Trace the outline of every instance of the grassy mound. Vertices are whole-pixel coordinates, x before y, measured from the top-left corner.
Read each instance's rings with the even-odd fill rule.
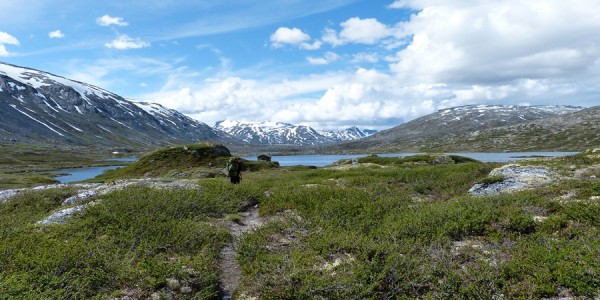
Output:
[[[210,173],[212,168],[223,168],[231,155],[228,149],[224,146],[219,144],[205,143],[198,143],[189,145],[168,147],[155,150],[142,155],[139,160],[125,167],[107,172],[95,178],[95,181],[111,180],[123,178],[150,177],[175,176],[179,173],[183,175],[201,172]]]
[[[219,175],[224,175],[223,170],[226,166],[229,159],[232,156],[228,148],[220,144],[206,143],[198,143],[196,144],[177,146],[158,149],[147,153],[141,156],[139,160],[123,168],[109,171],[93,179],[92,181],[106,181],[127,178],[152,177],[191,177],[195,178],[200,177],[215,177]],[[259,171],[265,169],[270,169],[280,167],[277,162],[260,162],[241,159],[242,163],[242,171]]]

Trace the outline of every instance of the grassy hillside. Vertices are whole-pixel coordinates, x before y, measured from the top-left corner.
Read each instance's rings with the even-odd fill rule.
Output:
[[[472,125],[472,118],[463,117],[454,127],[447,124],[448,120],[437,114],[432,114],[384,131],[364,139],[325,146],[323,151],[351,151],[360,153],[377,152],[388,152],[392,153],[405,152],[510,152],[533,151],[582,151],[600,144],[600,137],[597,133],[600,128],[600,106],[595,106],[576,112],[558,116],[550,116],[530,121],[524,121],[495,126],[470,127],[466,126],[460,126],[463,122]]]
[[[70,188],[27,192],[0,205],[0,299],[28,298],[131,298],[220,299],[219,282],[223,272],[219,267],[220,251],[229,241],[234,243],[241,272],[241,283],[234,297],[258,297],[262,299],[384,299],[392,298],[454,299],[535,299],[557,297],[598,297],[600,289],[600,183],[600,154],[582,154],[577,156],[528,162],[537,166],[546,166],[558,175],[552,184],[518,192],[487,196],[470,196],[467,192],[474,183],[492,180],[486,176],[497,166],[458,157],[422,156],[403,158],[364,157],[355,164],[348,160],[326,168],[277,168],[245,173],[241,185],[230,185],[225,177],[193,179],[199,189],[132,187],[87,199],[92,204],[65,223],[45,226],[36,223],[62,205],[61,201],[77,192]],[[228,222],[243,222],[239,215],[256,203],[264,225],[236,239],[229,229]]]

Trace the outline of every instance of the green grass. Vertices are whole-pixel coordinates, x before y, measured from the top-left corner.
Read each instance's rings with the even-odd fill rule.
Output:
[[[455,163],[438,165],[433,162],[434,154],[404,158],[365,157],[357,165],[340,163],[330,168],[256,166],[247,168],[241,185],[232,185],[223,177],[197,179],[201,188],[193,190],[175,189],[129,188],[94,199],[97,203],[64,224],[43,227],[35,224],[61,205],[62,200],[74,194],[75,190],[63,189],[26,193],[0,206],[0,299],[41,298],[103,299],[128,295],[133,298],[164,297],[206,299],[218,299],[218,260],[221,247],[234,240],[222,225],[225,220],[240,223],[244,211],[258,203],[260,215],[273,221],[235,241],[243,277],[238,293],[268,299],[539,299],[564,295],[593,298],[600,294],[600,214],[600,186],[594,178],[567,179],[536,189],[499,195],[474,197],[466,193],[475,183],[503,179],[486,177],[496,165],[451,156]],[[582,168],[600,163],[600,157],[586,155],[539,161],[567,174],[573,165]],[[185,164],[170,163],[180,171]],[[570,193],[574,197],[566,199],[560,197]]]
[[[291,298],[404,298],[490,298],[502,296],[509,298],[535,298],[556,296],[562,290],[576,296],[596,297],[600,289],[599,235],[597,203],[578,202],[559,204],[553,199],[571,188],[573,183],[556,186],[551,189],[485,197],[466,197],[466,191],[473,183],[481,181],[490,170],[489,165],[472,163],[440,166],[403,164],[388,158],[367,158],[358,161],[379,162],[388,167],[368,167],[341,171],[321,170],[279,174],[272,179],[278,184],[269,184],[270,197],[261,200],[261,213],[272,214],[292,209],[298,213],[302,221],[273,224],[247,236],[241,244],[240,260],[244,266],[244,290],[266,299]],[[579,182],[579,188],[596,191],[596,182]],[[289,246],[281,247],[281,241],[291,241]],[[428,160],[422,157],[408,161]],[[341,263],[331,268],[337,259]],[[547,219],[535,221],[540,216]]]
[[[495,176],[490,176],[483,179],[478,183],[489,184],[498,183],[503,181],[507,179],[506,178],[504,175],[493,175]]]

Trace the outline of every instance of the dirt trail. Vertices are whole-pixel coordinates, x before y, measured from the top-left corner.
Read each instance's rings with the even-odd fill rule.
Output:
[[[220,286],[223,294],[222,299],[232,299],[234,293],[241,281],[241,268],[236,259],[237,251],[235,244],[243,234],[251,230],[258,228],[264,224],[264,220],[259,216],[258,209],[258,204],[245,212],[239,213],[241,220],[237,222],[227,221],[226,227],[233,236],[234,237],[234,241],[223,248],[220,255],[219,268],[221,273]]]

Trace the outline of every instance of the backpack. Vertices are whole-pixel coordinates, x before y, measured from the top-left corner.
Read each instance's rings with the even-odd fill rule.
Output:
[[[228,161],[227,168],[227,169],[229,176],[236,176],[239,174],[240,168],[240,158],[238,157],[233,157]]]

